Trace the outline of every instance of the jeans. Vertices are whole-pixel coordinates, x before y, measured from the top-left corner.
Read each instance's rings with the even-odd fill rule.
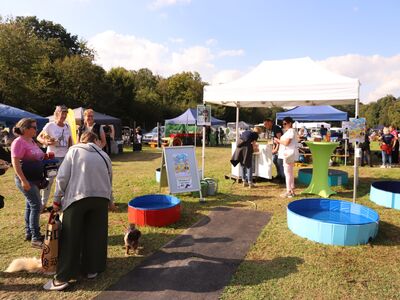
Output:
[[[276,168],[277,172],[277,177],[280,178],[284,179],[285,178],[283,166],[283,159],[278,159],[278,154],[273,154],[273,162]]]
[[[382,165],[387,165],[391,165],[392,163],[392,158],[391,154],[387,154],[386,151],[381,151],[382,153]],[[387,164],[387,160],[389,163]]]
[[[242,166],[243,174],[243,182],[246,182],[247,180],[248,183],[252,183],[253,179],[253,176],[252,167],[250,167]]]
[[[44,189],[40,190],[42,208],[46,207],[49,197],[52,185],[55,179],[55,177],[51,177],[53,178],[48,178],[49,184],[48,182],[48,186]],[[55,159],[59,160],[59,164],[60,166],[64,159],[64,158],[65,157],[56,157]]]
[[[32,241],[39,240],[41,238],[39,222],[41,207],[41,202],[39,190],[37,186],[34,183],[30,182],[31,188],[29,191],[25,191],[22,186],[20,179],[16,175],[15,181],[17,188],[22,192],[25,197],[26,202],[25,211],[25,229],[26,235],[31,237]]]

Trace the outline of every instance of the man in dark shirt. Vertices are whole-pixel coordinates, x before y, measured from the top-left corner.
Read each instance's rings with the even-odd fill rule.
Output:
[[[278,159],[278,154],[279,144],[275,143],[273,143],[272,154],[273,162],[275,166],[277,171],[277,175],[275,178],[281,182],[285,182],[285,177],[283,167],[283,159]],[[273,141],[275,137],[279,139],[282,136],[283,132],[281,128],[277,125],[273,124],[273,121],[270,119],[266,119],[264,122],[264,127],[265,127],[267,131],[271,132],[271,137]]]

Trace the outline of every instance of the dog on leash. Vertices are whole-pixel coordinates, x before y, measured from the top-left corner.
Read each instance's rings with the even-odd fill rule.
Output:
[[[138,255],[139,249],[139,240],[141,236],[141,232],[137,229],[136,230],[135,224],[130,223],[128,228],[125,234],[124,239],[125,247],[126,251],[124,255],[129,256],[129,250],[133,250],[133,255]]]
[[[10,273],[24,271],[26,271],[30,273],[44,273],[43,269],[42,268],[42,263],[40,259],[34,257],[30,258],[22,257],[23,258],[18,258],[13,260],[5,271],[5,272]]]

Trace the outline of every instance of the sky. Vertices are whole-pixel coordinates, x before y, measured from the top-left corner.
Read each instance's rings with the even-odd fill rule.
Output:
[[[333,72],[359,79],[361,83],[361,102],[368,103],[390,94],[400,98],[400,1],[394,0],[189,0],[0,0],[0,13],[2,17],[28,16],[32,15],[61,24],[69,32],[86,41],[96,52],[95,62],[107,70],[121,66],[130,70],[148,68],[154,73],[166,77],[182,71],[198,71],[204,81],[214,84],[229,82],[245,74],[264,60],[288,59],[308,56]]]

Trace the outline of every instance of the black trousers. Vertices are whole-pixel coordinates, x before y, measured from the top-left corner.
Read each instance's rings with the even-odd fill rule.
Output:
[[[70,205],[63,213],[61,234],[56,279],[60,281],[65,282],[77,277],[80,272],[87,273],[98,273],[104,271],[106,267],[107,253],[108,223],[108,206],[109,200],[104,198],[89,197],[80,200]]]

